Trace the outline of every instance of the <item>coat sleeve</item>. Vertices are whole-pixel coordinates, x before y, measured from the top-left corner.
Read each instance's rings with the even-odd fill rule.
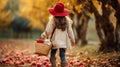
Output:
[[[69,37],[72,41],[73,42],[75,43],[75,39],[72,27],[72,24],[69,23],[68,30],[68,35]]]
[[[45,30],[41,35],[41,37],[44,36],[46,38],[50,38],[50,37],[55,26],[53,19],[54,18],[51,18],[48,23]]]

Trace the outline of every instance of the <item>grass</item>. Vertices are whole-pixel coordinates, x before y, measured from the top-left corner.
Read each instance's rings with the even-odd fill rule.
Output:
[[[99,46],[99,45],[90,44],[82,47],[78,45],[71,47],[73,48],[66,53],[73,55],[74,56],[80,56],[81,59],[88,57],[92,57],[97,55],[99,53],[97,53]]]

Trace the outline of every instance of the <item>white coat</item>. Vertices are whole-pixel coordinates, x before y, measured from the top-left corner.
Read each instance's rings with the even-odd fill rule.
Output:
[[[72,28],[72,20],[70,18],[66,17],[66,18],[68,22],[68,28],[64,30],[66,31],[62,31],[61,29],[59,29],[55,28],[55,25],[54,19],[53,16],[52,16],[49,21],[47,25],[45,30],[41,35],[41,36],[45,35],[43,36],[48,37],[50,38],[53,30],[54,28],[56,29],[55,30],[51,39],[53,47],[52,49],[63,48],[65,48],[70,49],[71,47],[71,41],[74,42],[75,42],[75,40]]]

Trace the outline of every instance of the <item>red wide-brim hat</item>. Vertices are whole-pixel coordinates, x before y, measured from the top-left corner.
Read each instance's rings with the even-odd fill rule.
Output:
[[[60,2],[56,3],[56,5],[52,8],[50,8],[48,9],[50,13],[54,16],[65,16],[69,15],[70,11],[68,9],[64,8],[64,4]]]

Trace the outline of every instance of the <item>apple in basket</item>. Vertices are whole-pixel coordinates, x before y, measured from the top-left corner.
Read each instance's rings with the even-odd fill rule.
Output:
[[[37,39],[36,42],[39,43],[44,43],[44,39]]]

